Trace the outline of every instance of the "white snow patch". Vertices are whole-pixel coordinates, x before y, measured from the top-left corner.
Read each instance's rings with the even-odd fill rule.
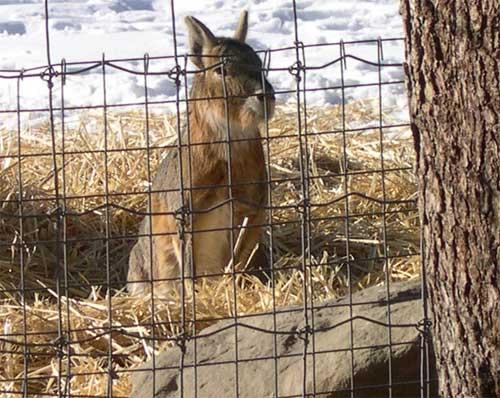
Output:
[[[98,62],[105,56],[107,60],[132,57],[174,55],[172,12],[169,0],[49,0],[51,58],[53,63],[60,63],[63,58],[68,62],[92,60]],[[183,68],[187,37],[183,20],[186,15],[196,16],[219,35],[232,36],[240,11],[244,8],[249,9],[250,25],[248,43],[258,50],[293,46],[295,41],[294,13],[291,0],[176,0],[174,4],[179,62]],[[321,0],[303,0],[297,2],[298,40],[306,45],[368,39],[401,37],[403,33],[397,0],[339,0],[334,2]],[[43,0],[0,0],[0,76],[12,76],[11,71],[46,65],[44,7]],[[315,90],[307,93],[307,103],[312,105],[337,104],[346,100],[380,96],[377,86],[346,89],[342,95],[340,63],[320,68],[340,56],[339,46],[305,47],[305,65],[318,68],[306,71],[306,88]],[[47,84],[38,77],[21,79],[0,79],[0,110],[16,110],[18,93],[22,110],[47,108],[48,95]],[[64,90],[64,107],[103,105],[103,68],[100,66],[84,73],[68,76]],[[106,66],[105,70],[107,105],[139,103],[145,100],[144,76]],[[350,58],[343,76],[345,85],[369,84],[403,80],[402,67],[382,68],[379,75],[378,67]],[[152,102],[174,101],[176,97],[176,85],[166,76],[147,76],[148,100]],[[404,84],[382,86],[383,105],[400,107],[400,119],[407,119]],[[277,91],[290,91],[278,96],[278,100],[285,101],[294,96],[295,78],[287,71],[270,71],[269,78]],[[346,53],[374,63],[378,62],[377,42],[366,44],[345,44]],[[384,62],[401,63],[405,54],[402,41],[383,43]],[[270,68],[288,68],[296,62],[296,52],[292,50],[272,52]],[[151,60],[149,62],[149,71],[166,72],[175,66],[175,59]],[[54,89],[54,106],[61,106],[61,79],[56,77]],[[119,65],[139,72],[144,71],[144,61],[140,60]],[[179,96],[184,99],[186,90],[182,79]],[[67,67],[74,71],[89,65]],[[12,118],[13,114],[2,114]]]

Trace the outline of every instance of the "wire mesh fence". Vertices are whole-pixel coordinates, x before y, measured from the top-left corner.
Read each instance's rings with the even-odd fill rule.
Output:
[[[48,6],[45,1],[47,65],[23,70],[0,70],[0,79],[15,81],[17,107],[0,109],[6,124],[0,131],[1,197],[0,251],[2,315],[0,393],[5,396],[42,396],[107,397],[130,396],[132,373],[152,373],[152,391],[161,390],[162,350],[177,351],[179,377],[171,396],[204,396],[201,369],[228,363],[233,383],[225,396],[364,396],[395,396],[399,385],[413,385],[416,396],[431,397],[427,312],[423,287],[420,295],[421,305],[415,321],[393,323],[391,307],[397,300],[392,284],[424,275],[420,261],[420,239],[408,120],[397,119],[383,103],[393,87],[404,87],[403,79],[384,79],[386,69],[402,70],[402,62],[384,62],[384,46],[402,42],[401,38],[305,44],[298,33],[296,1],[291,4],[295,19],[294,46],[256,51],[238,41],[217,39],[196,20],[191,20],[191,54],[178,54],[175,23],[173,56],[100,60],[81,62],[55,62],[51,59]],[[397,345],[416,344],[393,337],[394,330],[418,330],[419,376],[400,381],[391,355]],[[330,352],[347,352],[349,384],[341,388],[319,384],[319,357]],[[387,353],[384,382],[358,383],[356,352],[372,347]],[[102,84],[100,104],[68,105],[65,100],[70,82],[90,74],[99,74]],[[110,71],[137,76],[143,100],[133,103],[113,102]],[[197,350],[215,334],[230,332],[231,358],[212,362],[197,359]],[[270,394],[249,391],[243,380],[248,362],[269,360]],[[241,349],[248,329],[269,337],[270,355],[249,359]],[[371,67],[376,80],[366,83],[350,82],[345,75],[348,62],[358,62]],[[46,102],[37,107],[23,107],[23,92],[41,79],[46,86]],[[175,99],[150,99],[151,81],[157,77],[168,77],[175,88]],[[381,342],[354,340],[359,320],[381,328]],[[339,77],[335,86],[309,86],[308,73],[329,69]],[[301,373],[290,390],[281,376],[284,358],[300,362]],[[315,341],[320,333],[348,326],[345,342],[332,341],[325,347]],[[355,292],[374,285],[384,286],[382,300],[360,300]],[[329,107],[307,103],[317,91],[328,91],[338,99]],[[372,304],[382,305],[385,315],[382,320],[359,314],[355,308]],[[322,310],[343,308],[342,321],[325,324],[318,319]],[[279,317],[288,313],[300,313],[301,328],[283,329]],[[370,61],[349,52],[358,45],[373,47],[377,58]],[[332,54],[331,60],[318,66],[307,61],[311,50]],[[272,74],[288,74],[293,85],[287,88],[271,86]],[[301,352],[281,352],[281,339],[300,341]],[[289,52],[293,61],[288,65],[273,65],[273,53]],[[212,54],[195,53],[200,40],[211,45]],[[351,92],[372,89],[372,97],[352,99]],[[273,320],[266,327],[252,322],[256,314]]]

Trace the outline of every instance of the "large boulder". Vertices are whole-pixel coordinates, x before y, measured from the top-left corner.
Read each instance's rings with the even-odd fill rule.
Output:
[[[186,343],[181,373],[181,348],[174,347],[156,356],[154,367],[151,361],[143,365],[134,373],[132,398],[159,397],[179,397],[182,383],[183,397],[194,397],[197,388],[197,397],[236,397],[236,387],[241,398],[261,398],[279,396],[302,396],[304,378],[308,396],[335,397],[350,397],[351,378],[353,379],[356,398],[389,397],[389,361],[391,357],[392,397],[421,397],[421,390],[421,351],[422,335],[416,326],[424,316],[419,281],[391,284],[389,305],[385,286],[368,288],[353,295],[350,307],[348,297],[316,304],[314,315],[308,310],[309,326],[316,331],[308,336],[307,357],[304,361],[305,326],[303,307],[279,308],[276,314],[262,314],[238,318],[236,355],[236,329],[234,320],[222,321],[202,331],[198,337]],[[429,358],[433,382],[429,386],[433,397],[436,393],[436,382],[434,358],[431,351]],[[389,308],[391,328],[387,327]]]

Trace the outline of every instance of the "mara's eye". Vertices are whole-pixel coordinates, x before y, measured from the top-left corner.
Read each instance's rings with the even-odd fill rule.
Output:
[[[225,66],[221,65],[218,66],[214,68],[214,73],[220,76],[224,75],[227,76],[227,68]]]

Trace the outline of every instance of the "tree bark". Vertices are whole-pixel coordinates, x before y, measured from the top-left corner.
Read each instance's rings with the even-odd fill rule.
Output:
[[[410,102],[411,124],[417,156],[416,167],[419,183],[419,205],[424,241],[423,255],[429,300],[433,315],[432,331],[438,368],[440,395],[447,398],[468,397],[500,397],[500,281],[499,276],[500,242],[500,182],[499,178],[500,94],[500,0],[400,0],[406,34],[407,79]]]

